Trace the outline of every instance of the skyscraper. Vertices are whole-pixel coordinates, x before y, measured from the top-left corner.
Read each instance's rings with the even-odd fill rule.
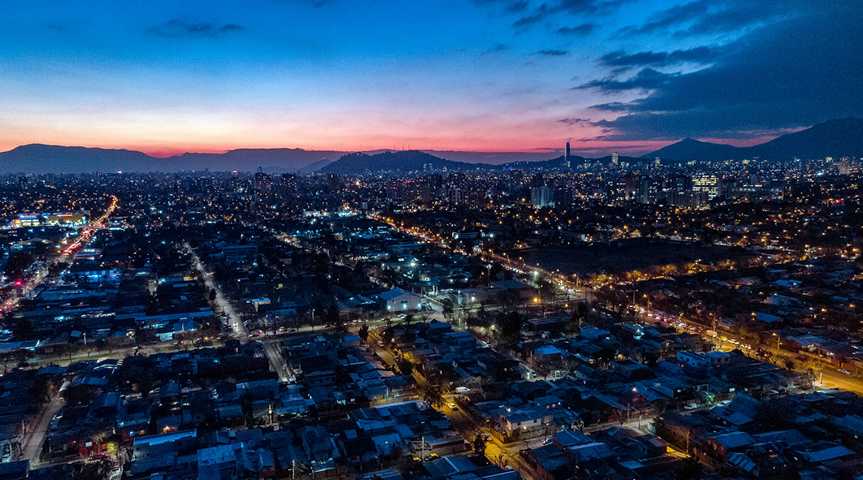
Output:
[[[255,173],[254,180],[255,190],[258,192],[269,192],[272,187],[272,177],[269,175],[263,172],[262,168],[259,167],[257,172]]]
[[[571,168],[571,164],[570,159],[571,149],[570,142],[568,139],[565,145],[565,147],[564,164],[566,168]]]
[[[554,206],[554,197],[552,189],[546,185],[531,188],[531,202],[535,208],[546,208]]]
[[[719,195],[719,182],[717,176],[708,174],[700,174],[694,176],[692,179],[692,190],[696,193],[703,194],[707,200],[711,200]]]

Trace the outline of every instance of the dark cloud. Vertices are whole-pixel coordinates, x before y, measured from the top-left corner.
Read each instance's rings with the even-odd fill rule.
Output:
[[[562,35],[575,36],[584,36],[588,35],[595,29],[595,25],[591,23],[584,23],[579,25],[568,27],[561,27],[556,31]]]
[[[500,43],[498,43],[494,45],[481,52],[481,55],[490,55],[510,50],[510,46]]]
[[[529,5],[529,1],[513,1],[508,3],[506,7],[506,11],[510,13],[516,13],[526,11]]]
[[[559,0],[556,6],[555,10],[573,14],[590,13],[607,13],[630,1],[631,0]]]
[[[172,19],[170,20],[153,26],[148,29],[148,33],[159,36],[172,38],[187,37],[201,37],[216,38],[245,30],[243,26],[231,23],[221,24],[206,22],[195,22],[182,19]]]
[[[619,67],[623,66],[627,67],[659,64],[663,64],[668,56],[668,52],[662,52],[646,51],[629,54],[621,50],[617,50],[606,54],[599,58],[600,65]]]
[[[513,22],[513,27],[518,29],[531,26],[544,20],[549,14],[549,9],[546,4],[542,4],[532,13],[519,18]]]
[[[644,24],[638,27],[630,27],[625,30],[626,33],[650,33],[662,30],[688,22],[697,18],[707,12],[710,4],[708,0],[697,0],[691,2],[673,6],[661,11],[653,16]]]
[[[712,66],[688,73],[662,74],[645,68],[629,80],[603,79],[583,84],[581,88],[596,88],[606,92],[636,89],[650,90],[649,94],[633,102],[596,105],[595,109],[624,114],[617,118],[597,123],[622,139],[665,139],[692,136],[736,137],[752,131],[775,130],[809,125],[829,119],[863,114],[863,96],[859,93],[863,80],[863,62],[858,61],[863,43],[863,2],[840,1],[820,4],[821,11],[797,15],[757,28],[728,45]]]
[[[565,56],[570,53],[566,50],[556,49],[545,49],[534,52],[534,55],[543,56],[553,56],[551,57]]]
[[[632,77],[622,80],[615,77],[593,80],[573,88],[578,89],[595,89],[607,93],[621,92],[631,90],[653,90],[661,87],[665,85],[672,79],[678,76],[677,74],[670,74],[661,72],[651,68],[644,68]]]
[[[793,12],[807,9],[806,0],[695,0],[687,3],[673,6],[658,12],[641,25],[626,27],[619,32],[624,35],[665,32],[680,36],[733,33],[755,26],[787,17]]]
[[[569,117],[563,118],[558,120],[558,122],[569,126],[574,126],[592,124],[592,122],[590,119],[577,117]]]
[[[519,13],[527,10],[529,3],[527,0],[474,0],[474,3],[481,6],[491,6],[495,8],[499,8],[508,13]]]
[[[517,28],[524,28],[543,21],[554,15],[560,14],[581,15],[597,15],[609,13],[631,0],[555,0],[557,1],[542,3],[536,8],[531,13],[524,15],[515,21],[513,25]]]
[[[53,32],[61,33],[66,32],[69,30],[69,25],[58,23],[50,23],[45,25],[45,28]]]
[[[629,110],[630,106],[629,104],[622,102],[609,102],[591,106],[590,108],[596,110],[607,112],[625,112]]]
[[[698,35],[733,32],[755,25],[767,22],[788,15],[788,6],[767,0],[760,1],[732,2],[723,8],[715,9],[699,17],[686,28],[675,32],[678,36]]]
[[[618,50],[607,54],[600,57],[599,62],[602,66],[627,69],[632,67],[655,66],[665,66],[686,63],[695,63],[704,64],[715,60],[723,51],[722,47],[701,46],[688,49],[675,50],[670,52],[654,51],[646,51],[631,53]]]

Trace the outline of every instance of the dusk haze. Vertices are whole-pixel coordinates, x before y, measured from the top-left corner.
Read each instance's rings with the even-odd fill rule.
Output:
[[[13,0],[5,6],[7,23],[0,35],[0,87],[4,107],[0,115],[0,150],[36,143],[137,149],[160,157],[185,152],[216,152],[245,147],[295,147],[314,150],[364,151],[382,149],[409,149],[508,152],[560,151],[561,139],[572,138],[575,152],[646,152],[686,136],[744,145],[829,119],[859,114],[862,100],[857,93],[863,74],[859,58],[861,9],[855,1],[679,2],[588,0],[542,2],[482,0],[446,2],[385,2],[326,0],[262,1],[249,5],[231,1],[51,2]]]
[[[862,480],[863,462],[863,0],[8,0],[1,5],[0,49],[0,480]]]

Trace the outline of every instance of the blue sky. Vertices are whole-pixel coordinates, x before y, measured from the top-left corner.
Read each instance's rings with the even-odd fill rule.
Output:
[[[11,1],[5,1],[0,35],[0,149],[33,142],[138,148],[154,153],[273,146],[352,150],[402,148],[490,151],[532,151],[558,148],[567,137],[584,152],[646,150],[687,135],[744,144],[833,117],[859,114],[862,100],[855,87],[861,80],[859,23],[863,9],[858,2],[839,0],[823,6],[801,0],[696,0],[676,2],[644,0],[462,0],[409,2],[344,0],[148,1]]]

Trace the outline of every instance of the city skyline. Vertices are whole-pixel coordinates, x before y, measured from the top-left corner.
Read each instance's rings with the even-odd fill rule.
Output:
[[[482,0],[401,5],[374,3],[364,5],[337,1],[259,2],[250,9],[233,2],[123,4],[53,5],[37,2],[17,2],[8,9],[9,26],[0,34],[0,90],[6,107],[0,115],[0,151],[30,143],[128,148],[163,157],[188,151],[216,152],[245,147],[294,147],[315,150],[357,151],[387,149],[454,150],[476,152],[557,152],[568,137],[576,154],[643,153],[688,136],[738,145],[749,145],[832,118],[855,115],[863,111],[854,90],[863,76],[853,57],[860,35],[854,27],[863,9],[851,2],[834,2],[828,6],[791,2],[744,2],[568,1],[547,2]]]
[[[863,479],[863,61],[863,0],[126,0],[7,0],[0,30],[0,461],[0,480],[142,480],[243,479],[339,480]]]

